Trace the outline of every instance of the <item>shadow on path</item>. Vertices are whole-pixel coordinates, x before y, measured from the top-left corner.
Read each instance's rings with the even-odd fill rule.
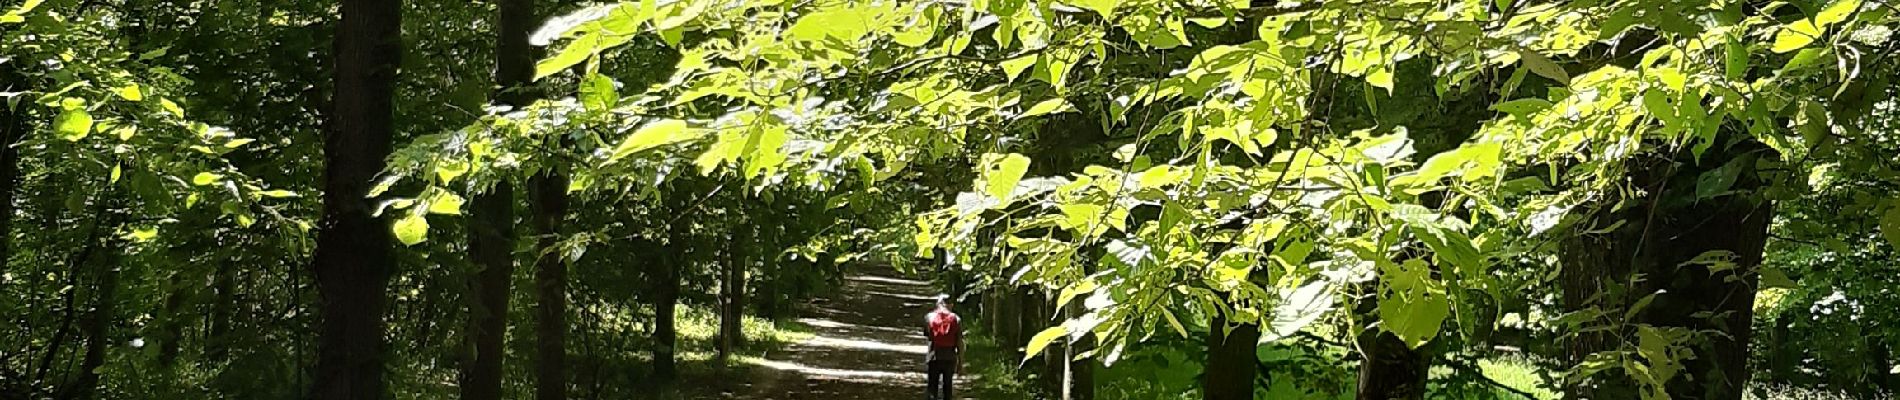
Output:
[[[887,267],[866,267],[848,276],[837,292],[808,304],[798,321],[811,327],[814,337],[744,362],[753,366],[748,382],[726,397],[731,399],[828,400],[877,400],[923,398],[925,340],[923,336],[923,315],[931,309],[934,292],[929,282],[904,279]],[[965,387],[970,377],[959,376],[959,389]]]

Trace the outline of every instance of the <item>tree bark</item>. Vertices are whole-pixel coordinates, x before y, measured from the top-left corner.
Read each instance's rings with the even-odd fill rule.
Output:
[[[237,299],[235,295],[236,283],[236,261],[230,259],[220,260],[213,284],[215,292],[211,307],[210,321],[204,353],[208,362],[220,362],[226,359],[231,339],[230,334]]]
[[[371,215],[373,207],[367,196],[375,176],[383,170],[392,145],[394,85],[402,50],[400,38],[401,0],[342,0],[335,42],[335,88],[333,113],[325,143],[324,212],[312,266],[320,296],[321,326],[318,335],[318,358],[310,397],[321,400],[379,400],[386,395],[384,379],[386,288],[393,269],[390,229]]]
[[[689,260],[689,254],[686,246],[687,232],[683,227],[668,226],[663,259],[656,269],[655,278],[657,282],[654,295],[655,324],[652,333],[652,351],[654,378],[669,382],[677,376],[675,349],[677,338],[675,323],[675,312],[678,300],[681,266]]]
[[[480,271],[473,281],[474,300],[469,309],[470,326],[468,335],[474,353],[464,368],[460,394],[464,400],[499,400],[502,396],[503,363],[506,357],[504,346],[509,311],[510,285],[514,267],[515,227],[514,185],[512,180],[503,178],[488,191],[476,195],[472,202],[469,246],[472,259]],[[532,103],[533,98],[527,89],[532,83],[535,53],[528,40],[535,23],[533,0],[502,0],[497,9],[496,83],[501,87],[497,97],[503,104],[519,107]]]
[[[1064,353],[1064,381],[1062,397],[1065,400],[1091,400],[1095,399],[1094,374],[1094,361],[1093,357],[1077,360],[1076,357],[1094,348],[1095,342],[1093,336],[1086,336],[1080,341],[1067,342],[1063,345]],[[1070,302],[1064,308],[1065,318],[1077,318],[1086,312],[1083,308],[1082,301],[1078,299]]]
[[[1358,336],[1357,340],[1365,358],[1361,361],[1355,398],[1359,400],[1423,400],[1426,390],[1425,382],[1428,376],[1429,360],[1421,351],[1409,347],[1395,335],[1381,330],[1373,329]]]
[[[14,205],[19,178],[19,152],[16,146],[22,139],[31,133],[32,126],[25,113],[19,111],[18,107],[8,107],[5,101],[0,101],[0,275],[7,272],[11,254],[12,234],[11,228],[14,212]],[[0,63],[0,82],[9,82],[8,86],[0,86],[0,91],[24,91],[26,87],[14,87],[13,84],[24,85],[28,83],[27,78],[16,68],[17,62]]]
[[[1224,316],[1216,315],[1211,322],[1205,341],[1207,349],[1207,359],[1202,378],[1203,398],[1207,400],[1249,400],[1254,398],[1259,365],[1256,350],[1256,344],[1261,333],[1257,324],[1239,324],[1234,326],[1231,332],[1227,331],[1228,322]]]
[[[560,233],[557,227],[566,214],[568,177],[566,170],[545,172],[530,179],[532,219],[538,237],[538,256],[534,276],[537,303],[536,318],[537,355],[535,369],[536,383],[535,400],[565,400],[567,390],[565,366],[567,262],[561,252],[554,248],[559,244]]]
[[[731,356],[743,343],[743,312],[746,272],[753,253],[757,252],[759,245],[757,241],[756,227],[745,224],[738,224],[735,242],[727,249],[720,303],[719,340],[717,348],[719,361],[723,365],[729,361]],[[749,221],[752,216],[747,215],[740,217]]]
[[[67,389],[65,395],[61,398],[72,400],[87,400],[95,398],[101,378],[100,369],[104,364],[106,351],[111,342],[110,330],[116,309],[116,297],[119,285],[119,274],[122,246],[114,246],[115,239],[102,239],[107,241],[109,250],[97,266],[94,275],[94,304],[83,329],[87,344],[81,364],[78,377]]]
[[[1665,386],[1670,396],[1677,399],[1740,400],[1748,378],[1747,360],[1757,274],[1753,272],[1761,263],[1774,206],[1759,193],[1765,184],[1756,174],[1755,158],[1776,157],[1765,145],[1743,138],[1736,145],[1713,148],[1698,161],[1687,154],[1635,160],[1629,168],[1632,184],[1645,189],[1639,196],[1621,200],[1633,207],[1598,212],[1594,222],[1626,221],[1624,226],[1606,233],[1578,235],[1564,242],[1561,277],[1566,309],[1579,310],[1595,305],[1616,319],[1645,296],[1656,297],[1616,331],[1573,338],[1567,356],[1573,365],[1592,353],[1611,350],[1622,344],[1609,335],[1630,334],[1636,324],[1723,333],[1701,336],[1692,343],[1695,358],[1681,361],[1683,369]],[[1611,398],[1630,395],[1636,385],[1625,376],[1601,376],[1565,390],[1573,398]],[[1715,171],[1733,161],[1740,170],[1730,192],[1712,197],[1697,196],[1700,177]],[[1717,268],[1692,262],[1705,254],[1730,254],[1727,267]],[[1722,139],[1738,137],[1731,133]]]

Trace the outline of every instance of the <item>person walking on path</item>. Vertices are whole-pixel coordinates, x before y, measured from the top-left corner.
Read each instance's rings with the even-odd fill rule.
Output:
[[[929,349],[926,355],[927,377],[926,400],[951,400],[952,387],[955,376],[961,369],[960,356],[963,350],[961,341],[963,333],[960,323],[960,319],[950,308],[947,295],[939,295],[936,300],[936,308],[926,315],[926,325],[925,334],[929,342]]]

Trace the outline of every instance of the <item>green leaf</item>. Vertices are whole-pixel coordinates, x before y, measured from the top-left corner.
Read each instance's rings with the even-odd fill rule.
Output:
[[[1896,247],[1900,247],[1900,201],[1897,201],[1893,207],[1892,205],[1878,223],[1883,234],[1890,244]]]
[[[834,39],[849,43],[855,43],[863,38],[876,28],[873,24],[879,21],[883,9],[869,6],[854,7],[822,10],[802,17],[787,31],[787,38],[798,41],[822,41]]]
[[[1855,11],[1861,6],[1861,0],[1839,0],[1829,5],[1814,17],[1814,24],[1821,29],[1825,29],[1832,25],[1846,20]]]
[[[288,198],[297,197],[296,193],[291,191],[279,189],[273,190],[261,191],[259,194],[265,197],[278,198]]]
[[[1529,118],[1534,114],[1549,108],[1553,105],[1550,101],[1538,98],[1522,98],[1492,105],[1491,109],[1515,116],[1521,118]]]
[[[1120,0],[1068,0],[1074,5],[1086,9],[1094,11],[1106,19],[1112,19],[1114,13],[1114,9],[1119,5]]]
[[[687,123],[683,120],[669,119],[650,123],[639,128],[624,141],[615,147],[614,151],[608,161],[613,162],[648,149],[692,139],[703,135],[703,130],[690,129]]]
[[[1711,198],[1726,194],[1738,178],[1740,173],[1748,163],[1754,162],[1754,158],[1745,156],[1735,158],[1717,169],[1706,171],[1697,178],[1696,196],[1698,200]]]
[[[1006,155],[991,154],[985,155],[981,179],[984,183],[982,187],[985,194],[997,199],[1001,200],[1002,204],[1008,204],[1012,192],[1026,172],[1031,160],[1020,154],[1011,153]]]
[[[1569,74],[1562,67],[1543,55],[1534,51],[1524,50],[1518,52],[1522,67],[1529,69],[1531,72],[1550,79],[1568,87],[1571,81]]]
[[[453,193],[441,192],[428,204],[428,212],[434,214],[460,215],[465,202],[464,198]]]
[[[1746,77],[1746,73],[1749,67],[1749,61],[1750,55],[1746,45],[1741,42],[1738,38],[1730,37],[1725,44],[1725,78],[1731,81],[1740,81]]]
[[[1394,89],[1394,75],[1390,69],[1386,68],[1376,68],[1367,73],[1366,78],[1367,83],[1375,87],[1386,89],[1388,94]]]
[[[916,48],[926,45],[934,36],[938,27],[938,12],[936,7],[929,7],[921,14],[916,16],[905,29],[892,34],[893,41],[903,46]]]
[[[469,163],[458,160],[440,160],[435,165],[435,172],[437,177],[440,182],[445,183],[451,182],[470,171],[471,167]]]
[[[175,116],[181,118],[185,118],[185,111],[176,103],[168,99],[161,98],[160,103],[161,107]]]
[[[192,181],[194,185],[201,186],[208,186],[217,183],[221,178],[220,174],[209,172],[200,172],[193,177]]]
[[[129,84],[115,90],[115,93],[120,97],[126,100],[135,102],[143,100],[143,95],[140,87],[136,84]]]
[[[1050,344],[1055,340],[1066,335],[1066,328],[1058,326],[1048,328],[1033,336],[1026,346],[1023,360],[1026,361],[1033,358],[1046,348]]]
[[[1821,29],[1815,25],[1813,21],[1808,19],[1802,19],[1785,26],[1775,36],[1771,50],[1776,53],[1784,53],[1808,46],[1822,35]]]
[[[91,131],[95,121],[84,108],[73,108],[64,110],[55,118],[54,125],[56,133],[63,139],[69,141],[77,141],[86,137]]]
[[[1763,288],[1772,288],[1795,289],[1799,288],[1798,283],[1788,277],[1786,273],[1779,268],[1763,266],[1760,270],[1760,286]]]
[[[589,74],[581,84],[579,96],[585,108],[590,111],[605,111],[614,107],[619,98],[615,88],[615,84],[612,79],[600,74]]]
[[[1074,110],[1073,106],[1065,100],[1061,98],[1053,98],[1038,103],[1027,109],[1020,117],[1025,118],[1055,113],[1067,112]]]
[[[407,246],[412,246],[424,242],[427,236],[429,225],[423,214],[417,213],[412,213],[394,223],[393,231],[398,241]]]
[[[536,66],[535,79],[538,80],[570,68],[584,61],[600,50],[603,44],[600,34],[596,32],[590,32],[564,45],[554,56],[539,61]]]
[[[1002,61],[999,64],[1008,78],[1008,80],[1012,82],[1026,70],[1031,67],[1037,64],[1038,58],[1025,56]]]

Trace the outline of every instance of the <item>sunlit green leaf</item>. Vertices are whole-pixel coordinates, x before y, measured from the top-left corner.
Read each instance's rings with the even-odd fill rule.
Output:
[[[1021,179],[1026,173],[1031,159],[1020,154],[1011,153],[1006,155],[990,154],[984,156],[984,163],[982,167],[982,177],[984,193],[1007,204],[1011,199],[1011,194]]]
[[[69,141],[77,141],[86,137],[92,130],[94,123],[92,116],[83,108],[63,110],[55,119],[54,124],[55,132],[63,139]]]
[[[691,129],[685,121],[679,120],[662,120],[642,126],[633,132],[626,140],[617,145],[609,159],[610,163],[646,150],[665,145],[698,138],[704,134],[704,130]]]
[[[401,244],[412,246],[423,242],[426,240],[429,228],[429,224],[423,214],[417,213],[410,213],[405,217],[396,221],[392,228],[395,236]]]
[[[1025,354],[1022,360],[1026,361],[1033,358],[1041,352],[1056,339],[1063,337],[1067,334],[1066,328],[1059,326],[1048,328],[1034,335],[1025,347]]]
[[[192,182],[194,185],[201,186],[206,186],[214,184],[220,181],[223,177],[219,174],[210,172],[201,172],[193,176]]]

